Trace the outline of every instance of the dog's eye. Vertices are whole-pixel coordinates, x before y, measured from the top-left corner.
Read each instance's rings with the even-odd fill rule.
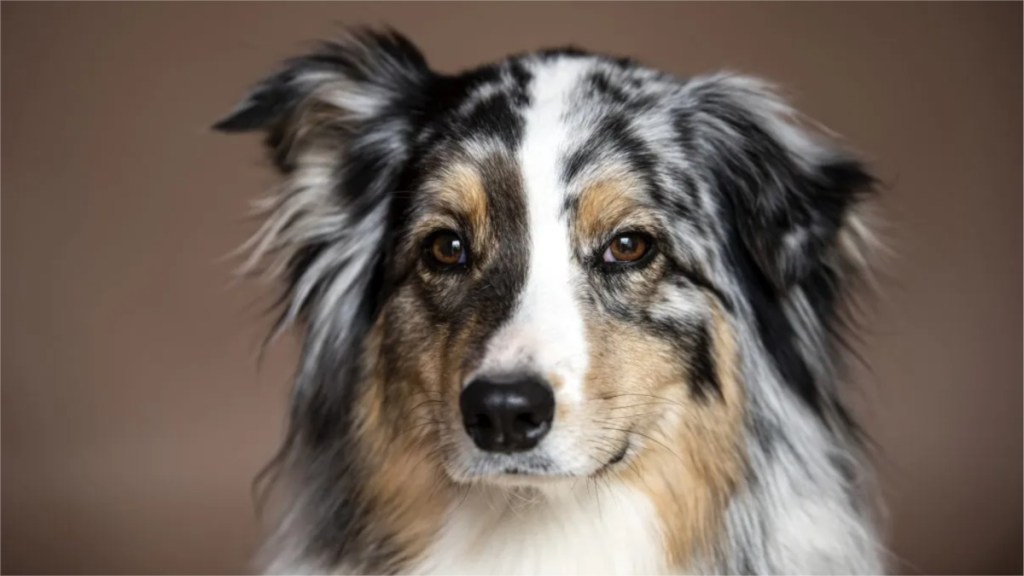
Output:
[[[620,263],[631,263],[639,261],[647,255],[652,245],[652,239],[645,234],[634,232],[620,234],[614,237],[605,248],[602,258],[605,263],[615,264]]]
[[[438,268],[446,269],[464,266],[468,260],[468,248],[463,240],[455,233],[451,231],[441,231],[430,236],[424,246],[424,256],[428,263]]]

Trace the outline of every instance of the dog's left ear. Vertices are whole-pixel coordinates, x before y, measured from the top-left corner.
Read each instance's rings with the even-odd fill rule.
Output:
[[[731,203],[734,222],[747,249],[762,272],[779,291],[784,291],[808,277],[836,248],[838,236],[852,208],[873,186],[875,181],[859,160],[838,146],[799,123],[794,112],[767,83],[747,77],[720,75],[693,79],[685,87],[687,102],[685,110],[700,133],[690,140],[712,148],[706,156],[712,165],[714,191]]]

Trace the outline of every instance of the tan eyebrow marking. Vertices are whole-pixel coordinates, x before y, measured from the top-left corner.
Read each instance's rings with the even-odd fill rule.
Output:
[[[599,237],[611,231],[636,210],[638,203],[633,193],[635,189],[634,182],[629,178],[618,177],[600,180],[586,187],[581,194],[577,214],[577,233],[586,238]]]
[[[474,229],[478,235],[483,235],[487,227],[488,200],[481,176],[475,168],[465,164],[458,164],[453,166],[445,168],[437,179],[428,184],[429,191],[433,196],[433,203],[439,208],[465,218]]]

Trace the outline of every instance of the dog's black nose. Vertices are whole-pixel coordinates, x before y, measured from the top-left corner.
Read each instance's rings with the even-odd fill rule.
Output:
[[[482,377],[474,380],[461,392],[460,405],[465,429],[478,447],[486,451],[511,453],[533,449],[548,432],[554,416],[555,402],[552,390],[544,381],[533,376],[508,376],[504,377]]]

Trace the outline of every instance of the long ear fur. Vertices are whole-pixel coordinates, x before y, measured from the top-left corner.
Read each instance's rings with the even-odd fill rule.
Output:
[[[316,445],[316,437],[329,434],[343,420],[333,411],[345,403],[324,395],[350,393],[351,383],[337,381],[353,377],[362,340],[375,312],[383,250],[395,188],[408,159],[413,127],[412,115],[432,74],[415,45],[395,32],[352,31],[340,41],[322,44],[318,51],[286,62],[280,71],[259,83],[231,114],[216,124],[215,129],[230,132],[260,130],[266,132],[269,152],[285,179],[279,191],[261,204],[267,220],[246,247],[252,255],[242,268],[249,272],[259,270],[284,284],[283,309],[274,334],[300,320],[304,322],[303,354],[293,400],[292,428],[285,449],[301,435],[307,444]]]
[[[391,194],[408,155],[408,142],[412,128],[410,116],[431,73],[422,55],[410,41],[395,33],[358,30],[337,42],[323,43],[317,52],[287,61],[280,71],[260,82],[236,108],[213,128],[228,132],[263,130],[267,135],[266,143],[276,166],[287,177],[280,191],[262,204],[268,220],[248,246],[252,250],[247,269],[263,264],[272,276],[283,278],[287,285],[286,304],[279,328],[306,314],[315,302],[325,317],[312,319],[311,331],[325,337],[326,320],[343,331],[362,304],[379,257]]]
[[[755,79],[730,75],[718,75],[693,79],[684,87],[687,98],[704,118],[695,124],[707,132],[698,141],[708,142],[715,150],[707,157],[721,164],[716,167],[716,187],[732,204],[737,226],[744,243],[762,272],[781,293],[807,279],[831,254],[851,208],[874,185],[874,179],[856,158],[799,123],[796,114],[776,93],[770,85]]]
[[[354,536],[364,529],[348,502],[355,487],[345,449],[352,425],[352,397],[357,394],[360,353],[379,302],[383,256],[396,188],[409,160],[415,117],[434,77],[416,46],[395,32],[353,31],[340,41],[322,44],[316,52],[286,62],[278,72],[262,81],[215,129],[228,132],[263,131],[271,157],[285,178],[280,190],[261,204],[267,220],[246,247],[252,254],[242,269],[249,272],[261,271],[285,285],[276,333],[300,320],[304,328],[302,358],[294,387],[288,436],[278,455],[257,482],[269,489],[280,471],[307,476],[301,492],[290,495],[292,512],[303,517],[300,541],[290,547],[305,557],[349,553],[355,558],[384,548],[362,546]],[[316,472],[294,466],[299,461],[315,462]],[[344,451],[325,458],[325,450]],[[277,538],[294,537],[285,529]],[[275,537],[269,547],[280,546]]]

